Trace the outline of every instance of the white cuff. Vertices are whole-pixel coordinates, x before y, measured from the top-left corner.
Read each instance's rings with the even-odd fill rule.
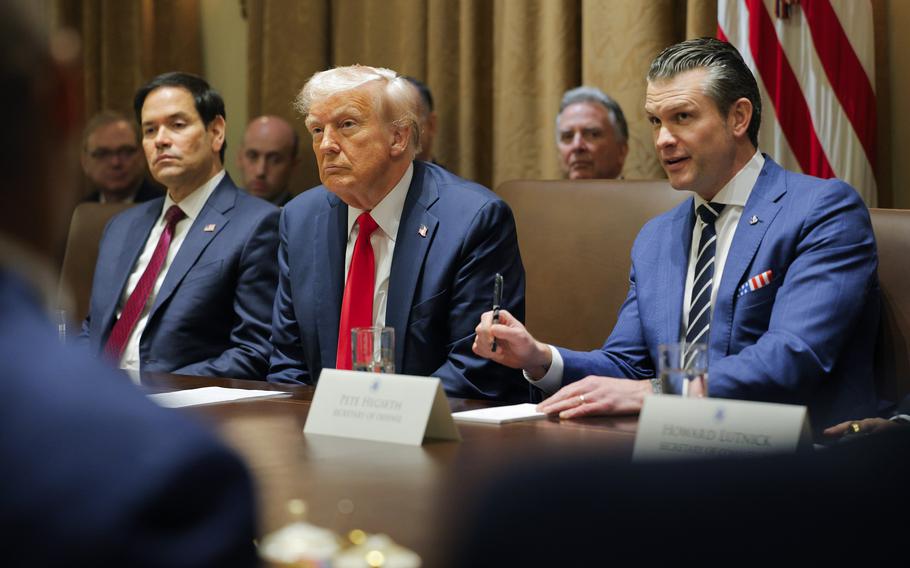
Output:
[[[532,378],[527,372],[523,370],[524,377],[534,386],[540,389],[549,395],[554,393],[560,389],[562,385],[564,362],[558,350],[553,345],[548,345],[551,352],[552,363],[544,376],[538,379]]]

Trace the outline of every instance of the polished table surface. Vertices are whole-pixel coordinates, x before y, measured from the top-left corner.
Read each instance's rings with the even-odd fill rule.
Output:
[[[261,382],[144,373],[140,380],[146,392],[162,392],[210,386],[287,391],[291,397],[253,400],[182,409],[210,424],[244,457],[253,475],[258,492],[261,534],[268,534],[295,520],[286,507],[290,499],[302,499],[307,505],[306,521],[344,534],[355,528],[371,533],[386,533],[400,544],[416,551],[424,559],[424,566],[444,566],[454,521],[460,518],[475,492],[504,468],[517,462],[533,467],[535,460],[555,459],[575,451],[611,453],[621,459],[631,456],[637,417],[595,418],[561,422],[554,418],[501,425],[457,423],[463,441],[428,441],[419,447],[302,434],[314,390],[311,386],[292,387]],[[453,412],[493,405],[482,401],[448,399]]]

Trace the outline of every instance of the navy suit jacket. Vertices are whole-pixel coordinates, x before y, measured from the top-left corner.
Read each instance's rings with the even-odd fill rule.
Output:
[[[711,321],[709,345],[709,388],[710,396],[808,405],[813,426],[818,429],[853,417],[874,415],[873,354],[879,315],[876,247],[868,211],[855,190],[840,180],[823,180],[786,171],[766,156],[766,161],[744,209],[726,260]],[[612,333],[602,348],[591,352],[560,351],[565,363],[564,384],[591,374],[640,379],[654,377],[658,345],[680,341],[684,290],[694,218],[692,198],[646,224],[633,244],[630,289]],[[774,278],[769,285],[738,297],[736,292],[747,279],[772,269]]]
[[[226,174],[194,221],[170,267],[152,307],[140,341],[140,365],[142,371],[170,372],[179,374],[254,379],[263,379],[266,374],[271,347],[268,341],[271,309],[277,283],[277,228],[279,209],[238,189]],[[87,335],[93,353],[101,353],[116,320],[116,309],[129,276],[162,209],[164,197],[125,210],[110,221],[101,240],[91,296],[89,314],[83,325],[83,336]]]
[[[478,357],[471,351],[476,323],[483,312],[491,308],[495,273],[504,274],[503,306],[520,319],[524,318],[525,280],[512,213],[507,204],[490,191],[434,165],[415,160],[413,177],[404,205],[392,261],[385,324],[394,328],[396,337],[395,368],[399,373],[440,378],[449,396],[505,400],[528,400],[529,392],[519,372]],[[315,383],[323,367],[334,367],[345,276],[348,206],[321,185],[294,198],[282,211],[280,226],[279,265],[280,273],[273,318],[273,349],[269,381],[292,383]]]
[[[20,278],[0,269],[0,436],[0,455],[4,482],[0,491],[0,531],[3,535],[3,565],[8,566],[256,566],[254,508],[251,480],[239,459],[196,423],[181,414],[152,405],[127,378],[76,349],[62,347],[53,325],[40,308],[37,298]]]

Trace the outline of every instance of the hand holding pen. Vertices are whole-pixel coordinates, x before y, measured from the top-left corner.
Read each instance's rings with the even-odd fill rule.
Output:
[[[493,324],[499,324],[499,312],[501,308],[502,299],[503,279],[502,274],[496,273],[494,281],[493,315]],[[497,349],[496,338],[494,337],[491,343],[491,351],[495,353]]]

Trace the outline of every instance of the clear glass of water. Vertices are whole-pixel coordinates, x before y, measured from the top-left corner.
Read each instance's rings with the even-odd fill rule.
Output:
[[[67,344],[67,312],[62,309],[55,309],[54,314],[55,321],[57,328],[58,338],[61,344]]]
[[[656,394],[677,394],[683,396],[704,397],[708,396],[708,356],[707,345],[702,343],[695,343],[691,344],[683,341],[675,343],[658,345],[658,377],[653,383],[653,389]]]
[[[380,373],[395,373],[394,357],[395,352],[394,337],[394,329],[390,327],[373,326],[369,327],[358,327],[352,328],[352,370]]]

